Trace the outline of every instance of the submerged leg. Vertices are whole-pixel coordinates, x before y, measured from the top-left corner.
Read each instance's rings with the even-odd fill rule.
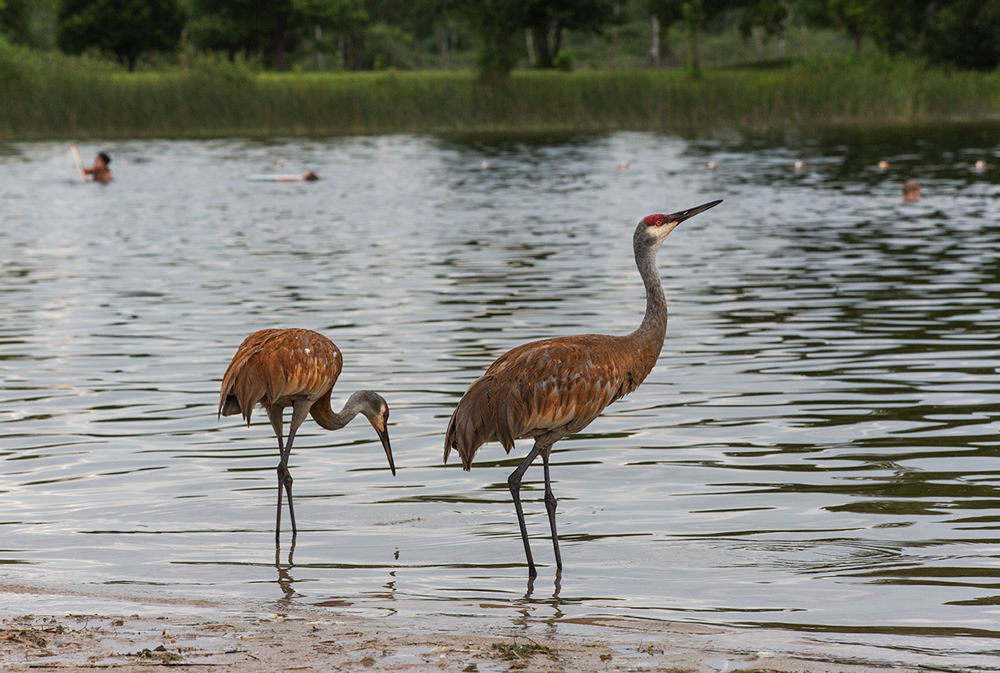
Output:
[[[543,456],[543,463],[545,487],[545,503],[548,515],[557,569],[561,570],[562,564],[560,551],[556,527],[556,514],[557,502],[551,488],[548,451]]]
[[[284,476],[287,472],[287,468],[285,460],[286,452],[282,436],[283,430],[283,409],[278,407],[265,407],[273,429],[278,439],[279,453],[280,458],[277,470],[278,487],[275,541],[277,546],[280,539],[280,527],[281,515],[283,482]]]
[[[533,577],[537,575],[531,552],[524,516],[519,493],[522,479],[525,472],[541,451],[541,447],[536,444],[522,462],[508,477],[508,484],[515,506],[528,565],[529,577]]]
[[[312,403],[304,401],[298,401],[293,404],[293,410],[288,438],[282,456],[282,463],[284,466],[284,476],[283,480],[284,488],[286,493],[293,534],[293,544],[297,530],[294,512],[292,498],[292,486],[293,480],[288,469],[287,464],[290,454],[294,437],[298,428],[308,415]]]

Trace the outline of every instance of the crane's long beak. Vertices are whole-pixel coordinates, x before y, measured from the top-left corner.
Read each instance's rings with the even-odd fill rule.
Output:
[[[392,454],[389,437],[387,429],[383,430],[375,429],[381,441],[385,451],[393,477],[396,473]]]
[[[670,214],[671,222],[678,224],[723,202],[719,199],[699,206],[694,208],[689,209]]]

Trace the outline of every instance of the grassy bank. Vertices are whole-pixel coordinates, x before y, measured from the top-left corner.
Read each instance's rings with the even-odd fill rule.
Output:
[[[1000,75],[926,70],[916,63],[897,61],[858,64],[848,61],[800,64],[774,69],[708,69],[697,79],[680,70],[516,72],[508,84],[484,86],[471,73],[425,72],[261,74],[215,61],[182,71],[127,74],[61,56],[46,64],[35,61],[11,64],[0,59],[0,139],[181,137],[356,134],[394,132],[682,130],[728,127],[759,129],[847,124],[884,124],[1000,118]]]

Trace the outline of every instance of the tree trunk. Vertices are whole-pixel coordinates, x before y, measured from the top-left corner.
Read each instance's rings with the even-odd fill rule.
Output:
[[[345,70],[353,71],[361,69],[361,57],[363,46],[363,36],[357,35],[343,35],[338,40],[339,49]]]
[[[553,36],[553,45],[550,58],[553,63],[555,58],[562,49],[565,31],[563,26],[560,21],[555,21],[552,26]]]
[[[286,69],[285,52],[285,44],[284,33],[278,35],[275,45],[275,68],[280,72],[284,72]]]
[[[683,4],[683,10],[685,22],[688,28],[690,38],[691,60],[691,67],[693,74],[697,76],[700,72],[699,35],[701,29],[704,22],[703,6],[701,0],[689,0]]]
[[[320,71],[326,71],[325,62],[325,58],[321,46],[321,41],[323,36],[321,27],[318,23],[315,27],[315,37],[317,45],[316,51],[317,65],[317,69]]]
[[[610,66],[613,70],[616,66],[616,60],[619,32],[619,24],[618,20],[620,13],[620,3],[616,1],[613,6],[614,22],[612,25]]]
[[[179,62],[180,66],[183,70],[187,70],[189,66],[188,59],[188,51],[189,47],[188,40],[188,28],[183,28],[181,35],[181,40],[179,46]]]
[[[448,34],[447,29],[437,26],[435,28],[435,40],[439,57],[440,67],[443,69],[449,69],[449,53]]]
[[[525,28],[525,38],[529,67],[535,67],[537,62],[533,39],[533,33],[531,28]]]
[[[533,41],[537,56],[537,66],[541,68],[552,68],[552,54],[550,49],[549,32],[548,27],[543,24],[537,24],[532,27],[533,37]]]
[[[660,66],[660,55],[661,51],[660,38],[660,23],[656,15],[651,15],[651,30],[652,36],[650,54],[652,64],[655,68]]]
[[[764,31],[762,27],[758,26],[753,26],[751,29],[751,34],[755,48],[758,62],[764,59],[765,46],[764,43]]]
[[[699,39],[700,30],[695,28],[690,31],[691,67],[693,72],[697,75],[700,71]]]

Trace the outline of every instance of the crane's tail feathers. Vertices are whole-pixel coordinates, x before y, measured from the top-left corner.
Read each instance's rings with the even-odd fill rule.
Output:
[[[248,357],[234,359],[224,375],[220,393],[220,415],[227,416],[241,414],[249,427],[253,408],[268,395],[268,388],[266,383],[269,372],[262,370],[261,364]]]
[[[464,470],[468,471],[471,469],[472,457],[478,447],[478,445],[470,451],[468,441],[461,429],[463,425],[457,408],[450,421],[446,435],[444,449],[444,462],[446,465],[452,448],[457,449]]]
[[[444,459],[446,463],[452,448],[456,449],[462,461],[464,470],[470,470],[475,453],[483,444],[494,439],[500,439],[508,453],[513,446],[513,439],[505,424],[499,424],[497,410],[501,401],[499,388],[494,378],[482,377],[471,384],[453,414],[446,433],[444,452]]]
[[[242,409],[238,400],[235,395],[230,394],[226,396],[219,409],[219,416],[230,416],[240,414],[242,414]],[[245,418],[249,426],[249,414],[245,414]]]
[[[453,414],[450,420],[445,439],[444,446],[443,462],[446,466],[449,458],[452,446],[452,439],[455,423],[455,418]]]

